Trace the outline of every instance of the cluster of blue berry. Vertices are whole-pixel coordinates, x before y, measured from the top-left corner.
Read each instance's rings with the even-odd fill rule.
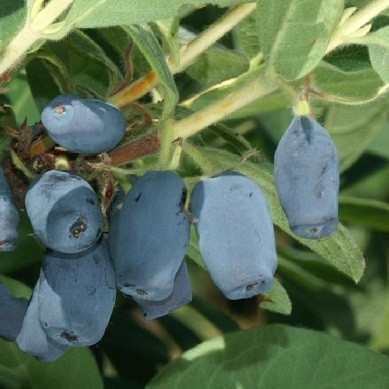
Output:
[[[68,171],[52,170],[43,174],[31,183],[26,196],[26,210],[36,235],[47,248],[39,278],[30,301],[15,298],[0,284],[0,336],[18,344],[21,349],[42,361],[52,361],[59,357],[70,347],[93,345],[102,338],[114,307],[116,290],[133,297],[148,320],[160,317],[191,301],[192,295],[188,272],[184,259],[190,241],[190,224],[194,221],[202,257],[212,279],[228,299],[248,298],[271,289],[277,265],[277,257],[273,224],[264,194],[254,181],[236,172],[229,172],[199,181],[190,195],[190,210],[185,210],[187,190],[182,179],[172,171],[152,171],[137,179],[128,193],[118,192],[111,207],[108,239],[103,234],[105,220],[95,192],[82,177]],[[307,117],[295,117],[280,143],[275,156],[275,181],[281,203],[294,233],[305,238],[323,238],[336,230],[338,222],[338,159],[335,147],[327,133],[318,123]],[[53,100],[42,113],[42,121],[49,135],[59,144],[71,152],[84,153],[100,153],[113,149],[125,135],[125,121],[122,113],[115,107],[103,101],[64,95]],[[0,251],[12,251],[17,245],[19,220],[18,211],[2,171],[0,171]]]

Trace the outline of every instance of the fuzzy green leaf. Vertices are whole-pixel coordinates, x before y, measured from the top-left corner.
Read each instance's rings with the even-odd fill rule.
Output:
[[[388,65],[389,59],[389,25],[376,31],[366,36],[363,40],[369,47],[369,52],[370,60],[374,69],[375,69],[385,83],[389,83],[389,69]]]
[[[343,0],[311,0],[307,1],[293,0],[280,0],[275,7],[273,2],[265,1],[258,1],[257,18],[258,34],[262,50],[269,63],[270,68],[288,80],[296,80],[307,74],[315,68],[324,56],[332,33],[337,24],[343,9]]]
[[[162,19],[166,19],[176,15],[183,6],[190,4],[197,7],[201,7],[206,3],[202,0],[192,0],[189,2],[186,0],[150,0],[146,1],[142,0],[105,0],[90,12],[90,8],[96,4],[96,0],[76,0],[69,13],[68,18],[69,22],[78,19],[77,26],[83,28],[91,28],[124,25],[140,24]],[[209,3],[224,7],[246,2],[251,0],[214,0]]]
[[[269,291],[264,293],[265,300],[260,303],[260,307],[267,310],[278,313],[286,315],[290,315],[292,311],[292,305],[288,295],[286,291],[279,281],[275,278],[273,288]]]
[[[198,58],[195,63],[186,69],[187,74],[197,81],[205,88],[212,86],[221,82],[238,76],[248,70],[249,63],[245,56],[234,51],[217,47],[212,47],[201,55]]]
[[[205,342],[183,354],[183,356],[167,366],[147,385],[147,389],[184,388],[242,389],[251,387],[266,388],[312,389],[323,388],[362,389],[385,389],[389,381],[389,362],[386,357],[360,345],[344,341],[336,337],[323,333],[310,330],[279,325],[270,325],[265,327],[230,333]]]

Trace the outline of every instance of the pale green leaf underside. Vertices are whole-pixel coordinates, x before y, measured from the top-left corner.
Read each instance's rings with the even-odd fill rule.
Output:
[[[182,388],[201,389],[244,389],[259,388],[318,389],[331,388],[354,389],[386,389],[389,382],[389,361],[384,356],[362,346],[319,332],[280,325],[271,325],[265,327],[231,333],[205,342],[183,354],[183,356],[163,369],[146,388],[151,389],[178,389]]]
[[[357,245],[345,227],[340,224],[338,230],[333,234],[326,238],[318,240],[303,239],[292,233],[289,227],[288,222],[279,202],[273,176],[270,172],[259,164],[248,162],[239,165],[240,157],[223,150],[208,147],[203,149],[203,152],[222,166],[226,169],[231,169],[236,170],[256,181],[263,191],[266,196],[274,224],[276,225],[316,253],[320,255],[338,269],[353,279],[358,282],[363,275],[365,264],[363,256]]]
[[[385,83],[389,83],[389,25],[369,35],[366,40],[369,47],[369,52],[370,60],[374,69],[375,69]]]
[[[276,7],[272,1],[259,1],[257,9],[257,22],[260,45],[272,69],[288,80],[296,80],[310,72],[320,61],[324,57],[332,32],[338,21],[343,7],[343,0],[279,0]]]

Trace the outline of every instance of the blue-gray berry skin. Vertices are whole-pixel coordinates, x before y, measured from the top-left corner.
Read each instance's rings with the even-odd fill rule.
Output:
[[[95,193],[87,181],[75,174],[66,171],[52,170],[45,173],[32,183],[26,195],[26,209],[32,225],[37,235],[44,245],[54,250],[65,253],[76,253],[89,249],[100,238],[105,221]]]
[[[63,345],[72,347],[81,346],[89,346],[98,342],[103,336],[114,308],[116,292],[114,272],[108,249],[107,241],[103,238],[92,248],[83,253],[73,254],[63,254],[48,250],[45,255],[42,268],[42,277],[39,295],[39,321],[44,331],[51,340]]]
[[[51,138],[60,145],[73,152],[92,154],[106,152],[114,148],[123,138],[125,134],[126,124],[124,115],[117,107],[105,101],[96,99],[85,99],[72,95],[60,95],[50,102],[47,107],[43,110],[41,119]]]
[[[197,219],[195,226],[199,242],[199,248],[210,275],[216,285],[229,300],[248,298],[271,289],[273,284],[273,278],[277,265],[274,230],[266,199],[258,185],[249,178],[235,172],[231,172],[200,181],[193,190],[191,201],[191,212]]]
[[[183,212],[183,206],[186,196],[186,188],[181,178],[172,171],[157,171],[147,173],[134,183],[133,187],[126,195],[121,209],[114,214],[111,220],[110,239],[110,248],[113,258],[116,275],[116,283],[119,290],[125,294],[148,300],[159,301],[166,299],[173,292],[174,279],[184,257],[189,242],[190,230],[190,224]]]
[[[13,251],[16,247],[18,243],[19,237],[19,213],[16,206],[13,196],[6,180],[2,167],[0,165],[0,252],[8,252]]]
[[[28,304],[28,300],[23,298],[17,298],[13,296],[7,288],[0,284],[0,337],[10,341],[14,342],[19,334],[21,329]]]
[[[35,287],[24,318],[22,327],[19,334],[16,339],[16,343],[20,349],[28,354],[33,356],[42,362],[51,362],[61,357],[67,349],[67,347],[54,342],[47,337],[40,324],[38,317],[38,312],[40,304],[39,297],[40,284],[42,279],[42,273]]]
[[[172,294],[162,301],[153,301],[141,299],[134,297],[134,299],[143,311],[145,318],[149,320],[155,319],[167,315],[172,311],[191,302],[192,300],[192,292],[187,267],[185,261],[183,261],[176,275],[174,282],[174,286]]]
[[[339,160],[336,147],[325,129],[315,121],[308,117],[299,116],[294,118],[278,145],[275,155],[274,164],[275,181],[280,201],[288,219],[290,227],[295,234],[301,237],[311,239],[323,238],[333,233],[338,228]]]

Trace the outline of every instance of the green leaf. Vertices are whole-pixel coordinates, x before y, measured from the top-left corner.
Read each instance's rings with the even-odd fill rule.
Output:
[[[46,388],[67,389],[90,388],[103,389],[103,382],[96,363],[91,351],[87,348],[71,348],[58,360],[51,363],[41,363],[34,358],[20,351],[16,344],[0,339],[0,386],[7,388]]]
[[[342,172],[351,166],[361,155],[365,151],[376,136],[387,126],[389,115],[389,105],[387,100],[378,100],[377,102],[363,109],[357,106],[344,106],[334,105],[329,108],[324,125],[330,134],[336,145],[341,162],[340,169]]]
[[[201,7],[205,4],[204,0],[192,0],[189,2],[186,0],[164,0],[163,2],[159,0],[149,0],[146,2],[143,0],[109,0],[104,2],[96,8],[91,11],[88,10],[96,4],[96,0],[76,0],[69,12],[68,18],[69,22],[78,19],[77,26],[81,28],[87,28],[104,27],[122,25],[142,24],[157,20],[166,19],[174,16],[178,13],[180,8],[190,3],[192,6]],[[225,7],[245,2],[249,2],[251,0],[213,0],[212,4]]]
[[[21,0],[0,0],[0,53],[16,34],[21,27],[26,16],[25,1]]]
[[[377,329],[373,334],[371,342],[371,346],[379,350],[388,351],[389,349],[389,330],[388,332],[389,324],[389,289],[387,289],[387,293],[386,302],[385,306],[381,308],[383,308],[383,314]]]
[[[23,123],[27,116],[27,124],[33,124],[40,120],[40,114],[37,108],[28,83],[25,74],[20,74],[13,79],[7,87],[7,92],[6,94],[10,101],[15,115],[16,120],[19,125]]]
[[[389,58],[389,25],[376,31],[363,37],[362,41],[369,46],[369,52],[370,60],[375,71],[379,74],[381,78],[386,84],[389,83],[389,70],[388,66]]]
[[[269,326],[231,333],[205,342],[191,350],[162,370],[158,376],[153,379],[146,388],[150,389],[179,388],[189,388],[193,389],[206,387],[215,389],[250,388],[254,387],[263,388],[315,389],[322,388],[365,389],[385,389],[389,381],[389,361],[383,356],[363,346],[344,341],[327,334],[310,330],[279,325],[269,325]]]
[[[71,93],[103,98],[108,96],[116,87],[118,83],[122,81],[123,77],[118,67],[111,61],[102,48],[83,32],[76,30],[67,37],[59,42],[47,42],[41,51],[46,55],[51,56],[63,65],[70,77],[71,83]],[[41,110],[52,98],[51,88],[47,88],[45,84],[40,88],[48,91],[39,91],[39,81],[37,87],[33,92],[34,96],[39,95],[42,102]],[[33,77],[29,77],[30,84],[36,82],[35,79],[40,79],[49,77],[39,74],[39,70],[37,70]],[[50,77],[54,78],[56,73],[50,73]],[[54,92],[54,97],[59,93]]]
[[[341,196],[339,199],[339,209],[340,219],[346,223],[361,225],[367,228],[380,231],[389,232],[389,204],[380,201],[368,199],[364,199],[352,197]]]
[[[243,55],[234,51],[218,47],[212,47],[199,56],[195,63],[194,63],[185,70],[187,74],[198,82],[205,88],[212,86],[228,79],[234,78],[247,71],[249,66],[247,58]]]
[[[162,115],[162,120],[167,119],[173,111],[178,99],[178,92],[172,75],[165,60],[165,56],[155,36],[150,28],[146,25],[133,25],[135,26],[126,27],[125,29],[133,39],[157,75],[161,84],[165,87],[165,100],[164,111]]]
[[[326,238],[318,240],[311,240],[301,238],[292,233],[289,227],[288,222],[279,202],[273,176],[266,167],[262,167],[261,164],[249,162],[240,163],[240,157],[225,151],[208,147],[203,147],[202,151],[214,159],[227,170],[230,169],[236,170],[256,181],[263,191],[267,198],[268,204],[272,217],[274,223],[283,230],[297,240],[321,256],[338,269],[353,279],[358,282],[363,274],[365,264],[363,256],[353,239],[344,226],[340,224],[338,230],[333,234]]]
[[[39,264],[43,257],[44,251],[43,246],[39,244],[35,236],[26,212],[20,212],[20,228],[19,232],[20,240],[16,249],[11,253],[1,253],[0,258],[0,273],[6,274],[11,273],[35,264]]]
[[[368,147],[368,152],[384,158],[388,160],[389,160],[389,122],[381,131]]]
[[[260,44],[257,31],[257,19],[255,14],[251,14],[242,21],[236,28],[238,39],[239,44],[242,48],[248,57],[251,58],[255,57],[260,51]]]
[[[332,65],[323,62],[313,71],[313,77],[315,86],[320,92],[331,95],[334,95],[338,98],[343,98],[353,102],[363,102],[376,97],[378,92],[383,86],[382,81],[375,71],[371,69],[365,69],[354,71],[344,71]]]
[[[333,30],[336,26],[343,9],[343,1],[337,0],[311,0],[307,1],[293,0],[279,0],[276,7],[271,1],[258,1],[257,16],[258,33],[262,50],[269,63],[270,68],[288,80],[296,80],[307,74],[315,68],[324,56]]]
[[[273,288],[269,291],[264,293],[265,300],[260,303],[260,307],[267,310],[285,315],[290,315],[292,311],[292,305],[288,295],[286,291],[279,281],[275,278]]]
[[[31,296],[32,292],[31,288],[30,288],[21,282],[18,281],[9,277],[0,274],[0,284],[3,284],[10,291],[11,291],[14,296],[20,298],[24,298],[29,299]]]
[[[53,76],[48,72],[43,60],[39,58],[33,58],[27,63],[26,68],[26,72],[27,78],[34,100],[36,106],[39,112],[41,112],[49,102],[61,93],[57,83]]]
[[[279,247],[278,250],[280,260],[280,264],[285,265],[293,274],[295,269],[298,274],[305,273],[308,279],[308,287],[317,288],[321,289],[329,283],[333,285],[338,285],[350,290],[361,291],[361,286],[356,284],[348,277],[325,261],[319,256],[314,253],[289,247]]]
[[[198,247],[198,241],[194,226],[192,224],[191,229],[190,240],[188,248],[186,255],[203,268],[206,269],[206,267],[201,255],[200,251]]]

